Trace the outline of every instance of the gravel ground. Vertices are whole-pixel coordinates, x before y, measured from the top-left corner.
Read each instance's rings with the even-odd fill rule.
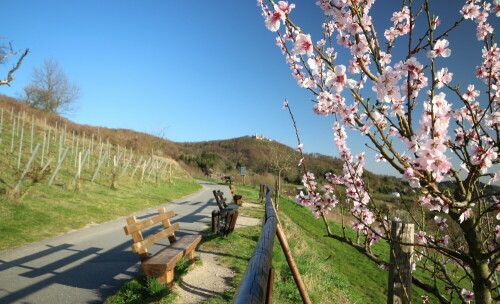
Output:
[[[234,275],[233,271],[219,263],[217,259],[220,253],[200,250],[196,254],[202,260],[202,265],[197,265],[183,277],[182,283],[176,285],[175,289],[180,295],[176,303],[199,303],[212,297],[218,296],[231,286],[228,285]],[[260,225],[261,219],[245,216],[239,216],[237,221],[236,228]],[[250,207],[245,205],[245,207]]]

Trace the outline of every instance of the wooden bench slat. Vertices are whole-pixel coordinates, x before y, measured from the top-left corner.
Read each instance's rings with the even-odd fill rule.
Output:
[[[140,242],[135,243],[131,245],[132,251],[136,253],[137,252],[148,247],[154,243],[170,235],[176,231],[180,229],[180,225],[177,223],[151,236]]]
[[[142,263],[146,269],[158,269],[162,268],[166,270],[174,269],[176,263],[187,253],[195,249],[195,248],[201,240],[201,235],[185,235],[169,246],[163,249],[155,255]]]
[[[173,217],[175,215],[174,211],[169,211],[169,212],[162,214],[157,215],[153,217],[143,220],[137,222],[124,227],[125,234],[127,235],[139,230],[149,227],[166,219],[169,218]]]

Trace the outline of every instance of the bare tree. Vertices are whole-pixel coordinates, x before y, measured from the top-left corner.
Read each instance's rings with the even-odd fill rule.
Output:
[[[281,180],[284,174],[291,169],[292,163],[292,155],[281,150],[278,145],[273,145],[270,152],[269,161],[269,168],[277,173],[277,177],[275,191],[275,206],[277,210],[279,207],[279,197],[281,190]]]
[[[24,88],[24,95],[23,100],[34,107],[43,109],[48,112],[59,113],[59,114],[68,112],[74,109],[74,102],[78,99],[80,91],[79,87],[70,81],[58,63],[53,60],[45,60],[43,64],[39,67],[35,67],[33,71],[32,82]]]
[[[8,71],[6,76],[4,79],[0,79],[0,85],[9,85],[10,82],[14,80],[13,75],[14,72],[20,67],[23,60],[27,55],[29,53],[29,49],[25,49],[24,51],[18,59],[16,64]],[[21,51],[14,51],[14,49],[11,42],[7,45],[0,45],[0,65],[6,64],[6,60],[7,61],[9,57],[13,57],[17,56],[20,52]]]

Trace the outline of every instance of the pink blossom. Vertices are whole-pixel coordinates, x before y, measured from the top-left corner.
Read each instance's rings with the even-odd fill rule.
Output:
[[[275,10],[277,11],[271,12],[266,16],[265,17],[265,24],[268,29],[273,32],[275,32],[279,30],[280,25],[280,21],[284,21],[286,18],[285,14],[280,10]]]
[[[442,217],[436,216],[435,215],[434,219],[439,229],[439,230],[443,231],[444,229],[448,227],[448,225],[446,223],[447,219]]]
[[[474,90],[474,85],[469,85],[466,93],[463,94],[462,97],[463,98],[468,101],[470,102],[475,100],[475,98],[479,96],[479,92],[478,90]]]
[[[435,79],[436,85],[435,83],[436,88],[442,88],[444,85],[449,83],[452,79],[453,73],[448,72],[448,68],[442,68],[436,73],[436,77]]]
[[[495,228],[495,238],[500,238],[500,225],[497,225]]]
[[[472,19],[472,20],[478,17],[480,13],[479,8],[480,10],[480,7],[470,2],[468,2],[468,3],[464,5],[460,12],[464,17],[466,19]]]
[[[432,20],[431,25],[431,29],[434,30],[435,30],[438,25],[440,25],[441,21],[439,20],[439,16],[437,16]]]
[[[468,208],[460,215],[459,220],[459,222],[462,223],[466,220],[470,218],[472,215],[472,209]]]
[[[427,53],[427,57],[431,59],[436,57],[441,56],[445,58],[450,56],[451,54],[451,50],[447,48],[449,44],[448,40],[444,39],[440,39],[439,41],[438,39],[434,45],[434,48]]]
[[[418,177],[416,177],[412,168],[410,167],[406,167],[405,170],[405,172],[402,179],[408,182],[412,188],[420,188],[421,186]]]
[[[292,51],[295,55],[302,55],[307,54],[308,56],[312,56],[314,51],[313,46],[310,35],[306,35],[301,33],[299,34],[298,34],[295,40],[294,47]]]
[[[375,161],[378,162],[382,161],[383,162],[387,162],[387,161],[384,156],[380,154],[376,154],[375,157]]]
[[[287,1],[279,1],[278,4],[279,10],[286,14],[289,14],[294,7],[295,9],[295,4],[291,4],[289,5]],[[276,6],[275,7],[276,9]]]
[[[493,5],[492,9],[491,7],[491,12],[496,14],[497,17],[500,17],[500,0],[494,0]]]
[[[419,231],[418,234],[416,234],[418,244],[423,245],[427,244],[426,233],[425,231]]]
[[[474,293],[465,289],[462,289],[461,294],[462,297],[465,302],[468,303],[476,299]]]
[[[345,75],[346,69],[347,68],[343,65],[339,65],[335,66],[334,71],[328,70],[327,75],[326,82],[325,84],[330,87],[331,87],[334,92],[339,93],[343,90],[344,86],[348,88],[352,88],[356,85],[356,81],[351,79],[348,79],[346,73]]]
[[[448,235],[446,235],[436,240],[437,243],[441,245],[447,246],[449,244],[450,236]]]

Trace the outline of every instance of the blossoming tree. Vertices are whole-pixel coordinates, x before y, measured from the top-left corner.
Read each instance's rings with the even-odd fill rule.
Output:
[[[258,0],[267,29],[277,34],[276,43],[284,55],[298,84],[316,96],[313,111],[320,115],[332,115],[336,121],[333,126],[335,143],[344,166],[342,175],[326,174],[327,185],[318,186],[315,175],[306,172],[302,181],[308,192],[297,195],[297,203],[310,208],[316,218],[322,218],[329,236],[352,246],[383,267],[387,262],[371,253],[370,247],[381,238],[390,242],[389,222],[398,220],[386,212],[372,199],[363,178],[364,154],[353,155],[347,143],[346,128],[364,135],[371,148],[377,151],[376,161],[387,161],[419,194],[414,204],[423,210],[420,216],[411,215],[418,232],[415,237],[415,269],[430,273],[431,281],[425,281],[412,277],[413,284],[433,295],[443,304],[458,300],[463,302],[490,303],[500,298],[496,271],[500,269],[499,193],[486,193],[486,184],[498,181],[500,110],[500,49],[494,41],[494,29],[490,20],[500,16],[500,0],[465,0],[458,20],[447,28],[441,28],[441,18],[432,14],[430,0],[402,1],[391,16],[392,26],[380,32],[369,13],[376,0],[321,0],[316,3],[324,13],[323,34],[316,42],[292,21],[294,5],[284,1],[279,2]],[[453,59],[449,34],[462,26],[476,26],[476,37],[463,38],[483,41],[482,49],[473,54],[483,58],[474,72],[481,86],[470,84],[464,89],[454,82],[449,62]],[[364,239],[353,241],[345,235],[333,235],[324,216],[340,202],[336,196],[342,188],[353,220],[352,225]],[[405,54],[399,58],[392,52],[398,40],[405,43]],[[350,57],[343,61],[334,48],[335,44],[350,51]],[[444,181],[452,181],[453,187],[442,187]],[[431,225],[424,220],[433,217]]]

